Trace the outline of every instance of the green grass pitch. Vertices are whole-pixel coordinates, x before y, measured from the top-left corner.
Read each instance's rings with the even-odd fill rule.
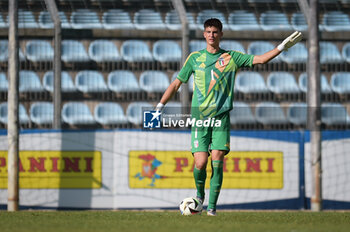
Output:
[[[192,216],[182,216],[179,212],[171,211],[158,212],[140,211],[125,211],[26,211],[14,212],[0,211],[1,232],[5,232],[9,231],[14,232],[19,231],[34,232],[48,231],[53,232],[57,231],[70,232],[108,231],[137,232],[151,231],[158,232],[180,232],[203,231],[217,232],[228,231],[241,232],[276,231],[281,232],[285,231],[292,232],[312,231],[319,232],[325,231],[329,232],[350,231],[350,212],[322,212],[318,213],[310,212],[290,212],[286,211],[280,212],[240,212],[236,211],[230,212],[218,212],[218,217],[209,217],[204,214]]]

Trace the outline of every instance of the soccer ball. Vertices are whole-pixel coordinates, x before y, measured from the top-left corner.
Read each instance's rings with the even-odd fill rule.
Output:
[[[189,198],[185,198],[180,204],[179,208],[182,215],[191,215],[200,214],[203,208],[202,204],[195,198],[191,197],[187,197]]]

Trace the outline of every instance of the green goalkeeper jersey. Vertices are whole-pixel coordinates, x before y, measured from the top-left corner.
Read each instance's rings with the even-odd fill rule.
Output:
[[[251,67],[253,64],[253,55],[249,55],[234,51],[228,51],[220,49],[219,52],[212,54],[205,49],[198,51],[190,54],[184,64],[177,77],[182,82],[186,84],[192,73],[194,77],[194,85],[192,101],[192,117],[199,119],[212,118],[216,116],[229,111],[232,109],[235,77],[237,70],[241,67]]]

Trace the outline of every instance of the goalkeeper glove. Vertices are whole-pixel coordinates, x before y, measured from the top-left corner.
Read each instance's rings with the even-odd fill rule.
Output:
[[[285,39],[282,43],[277,46],[277,49],[280,51],[286,51],[291,47],[293,46],[300,41],[301,41],[302,37],[302,33],[298,31],[295,31],[295,32]]]
[[[156,107],[155,110],[161,112],[163,110],[164,106],[165,105],[159,102]]]

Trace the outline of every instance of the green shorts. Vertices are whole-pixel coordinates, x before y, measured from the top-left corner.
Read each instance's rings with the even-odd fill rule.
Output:
[[[191,149],[192,153],[199,152],[209,152],[212,150],[224,150],[228,153],[230,150],[230,121],[229,112],[227,112],[215,117],[214,121],[219,120],[221,121],[221,125],[216,127],[214,123],[210,124],[215,126],[203,126],[193,125],[191,129]]]

